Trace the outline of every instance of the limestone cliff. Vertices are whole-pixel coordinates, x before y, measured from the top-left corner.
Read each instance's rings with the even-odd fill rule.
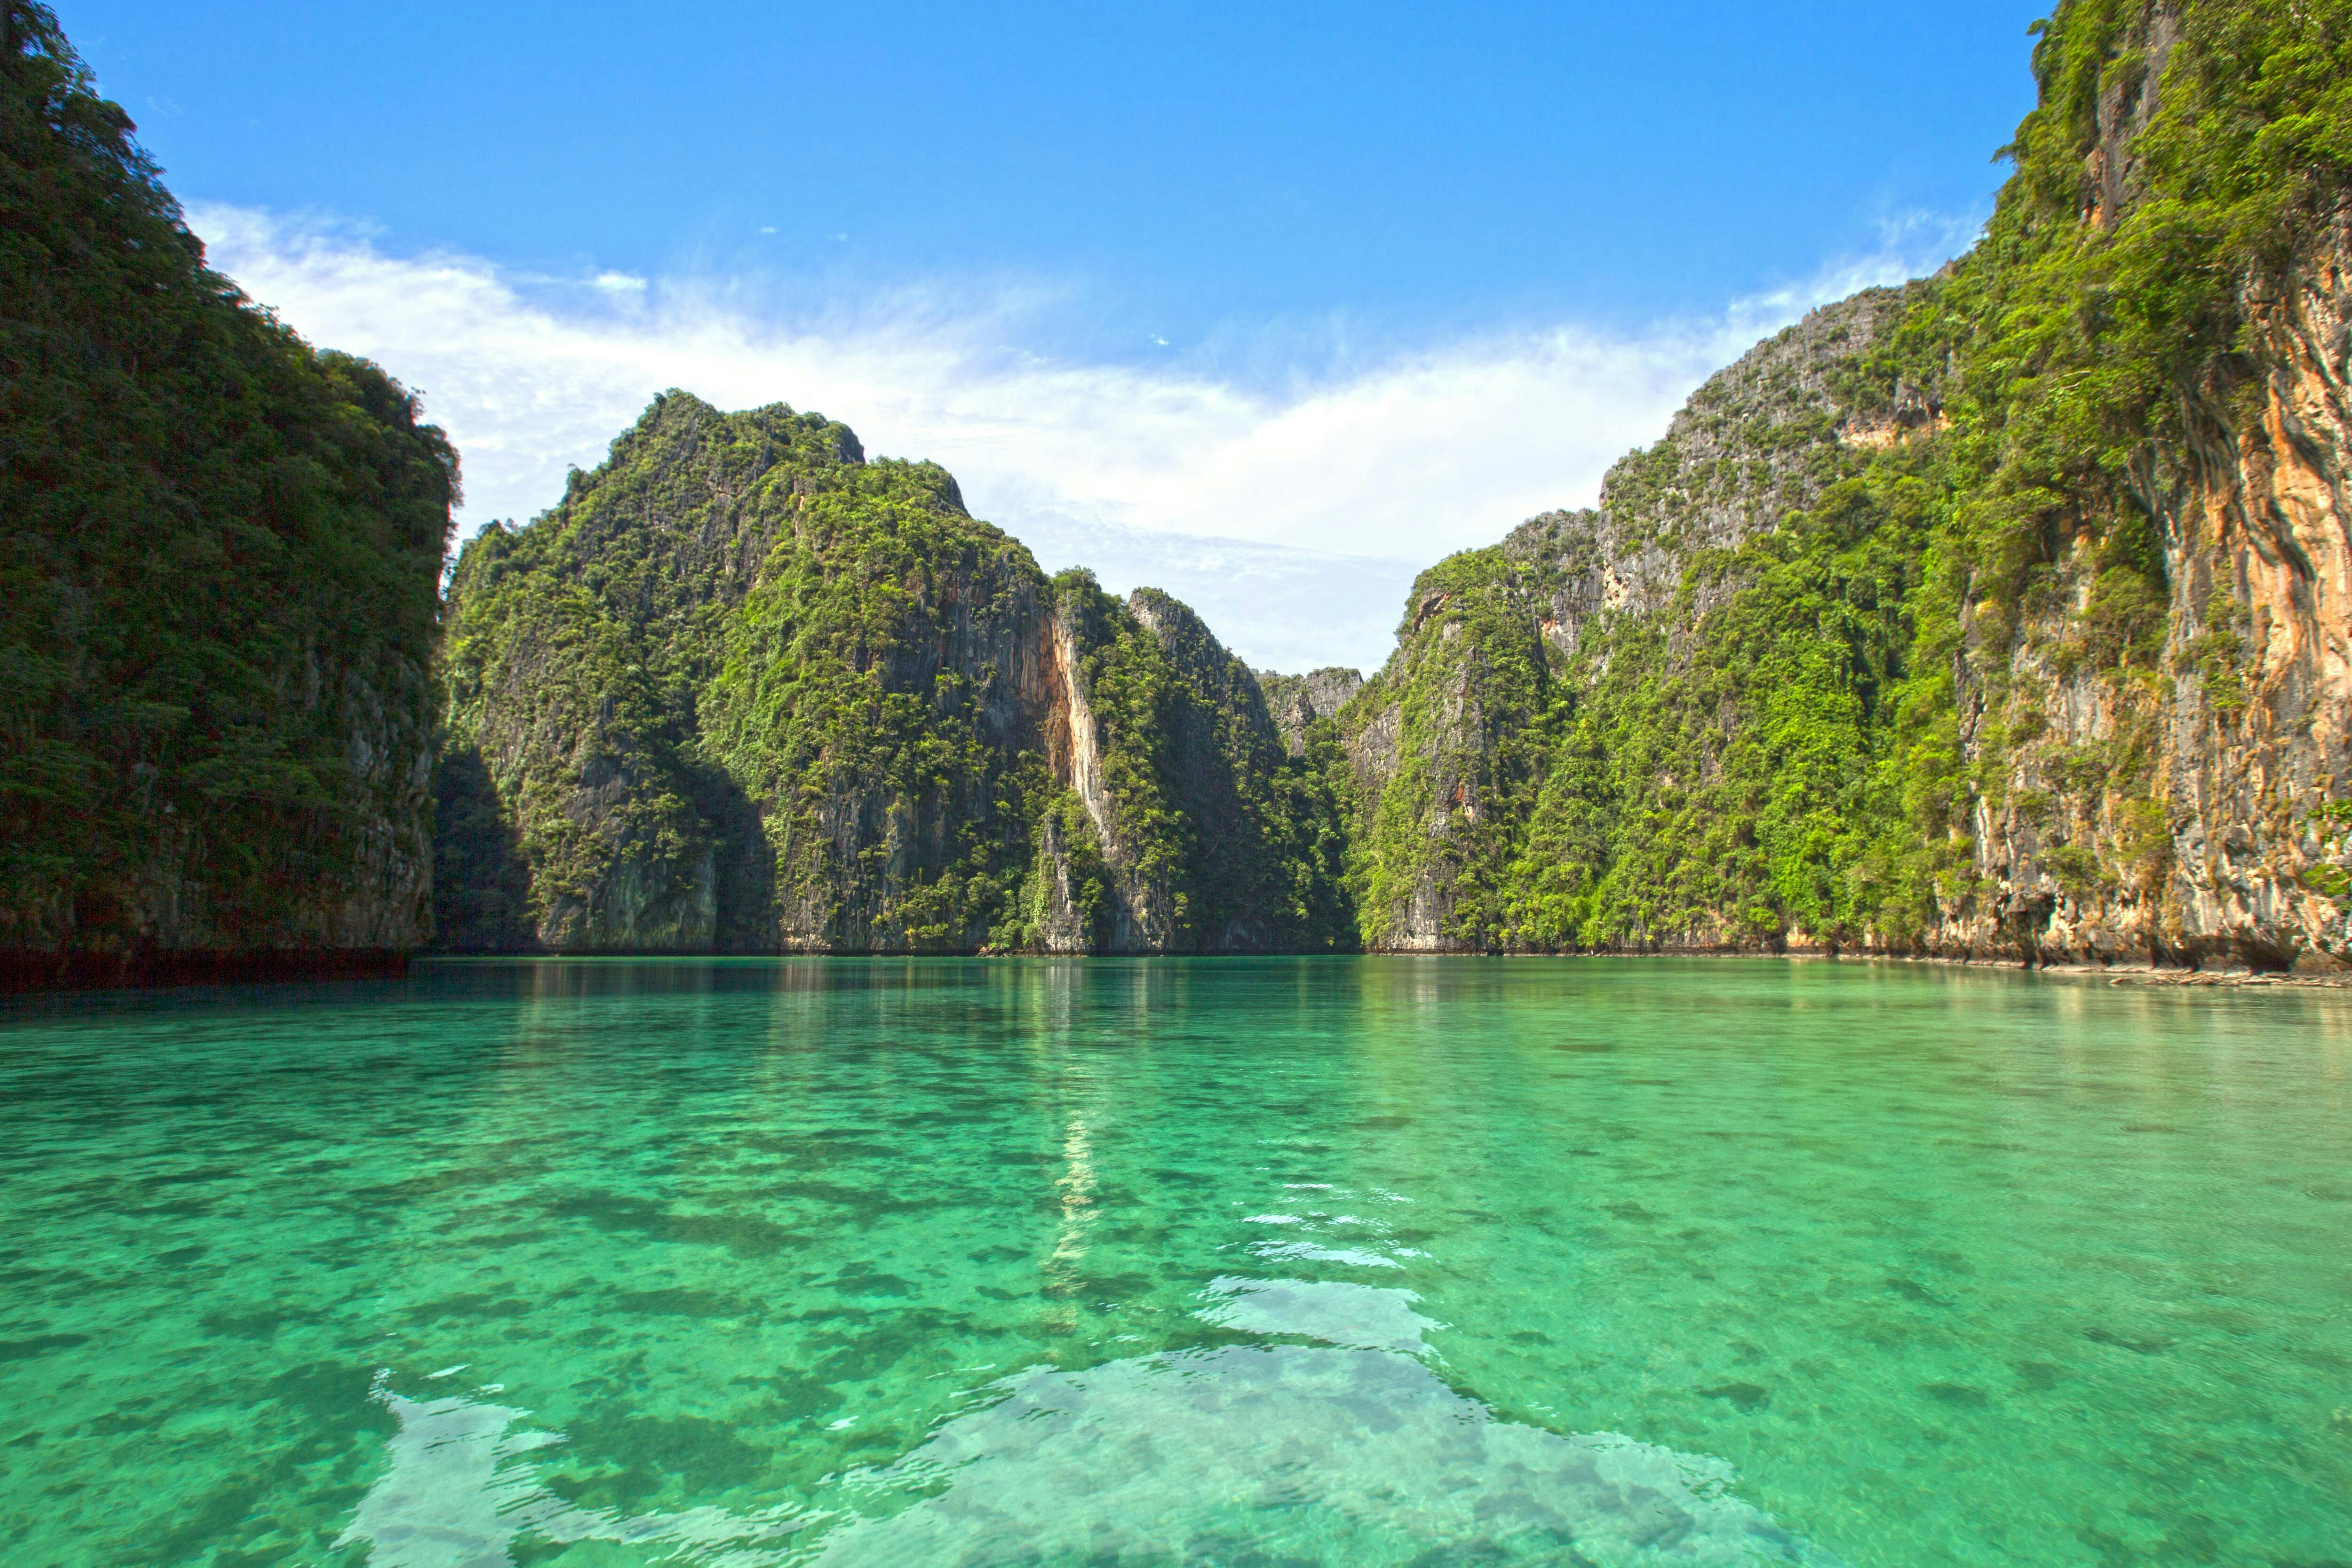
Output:
[[[2059,6],[2035,51],[2042,99],[2011,149],[2018,166],[1982,244],[1935,278],[1820,310],[1701,388],[1662,442],[1613,469],[1597,511],[1538,517],[1499,545],[1444,561],[1415,586],[1392,660],[1336,718],[1357,800],[1355,883],[1373,945],[1412,950],[1824,947],[2013,959],[2334,967],[2352,956],[2346,775],[2347,384],[2346,79],[2352,41],[2336,13],[2170,0],[2132,7]]]
[[[1179,809],[1194,827],[1185,873],[1193,949],[1211,952],[1317,951],[1354,946],[1355,920],[1341,886],[1346,830],[1339,800],[1276,722],[1259,676],[1226,650],[1191,610],[1157,591],[1140,590],[1129,597],[1129,612],[1156,638],[1171,678],[1162,715]],[[1328,693],[1334,671],[1306,678]]]
[[[1870,934],[1898,949],[2035,959],[2335,968],[2352,957],[2346,806],[2352,512],[2347,509],[2347,383],[2352,383],[2352,214],[2340,142],[2345,71],[2352,57],[2343,16],[2158,0],[2106,17],[2068,7],[2037,54],[2044,100],[2019,137],[2021,230],[2050,237],[2027,286],[1962,287],[1962,303],[2032,308],[2032,286],[2056,283],[2077,312],[2123,285],[2145,295],[2029,385],[2010,389],[2009,450],[1962,481],[1996,496],[2021,474],[2064,486],[2039,517],[2041,558],[2011,605],[1991,593],[1956,614],[1954,725],[1974,786],[1954,840],[1969,846],[1973,877],[1951,879],[1919,931]],[[2056,468],[2028,445],[2081,371],[2146,375],[2155,388],[2092,388],[2091,465]],[[2018,341],[2012,332],[1955,356],[1954,396]]]
[[[451,583],[441,669],[448,697],[441,789],[444,940],[457,947],[694,952],[1209,951],[1345,940],[1349,924],[1330,913],[1339,854],[1312,831],[1318,779],[1286,757],[1254,680],[1181,605],[1156,593],[1113,601],[1082,572],[1047,580],[1023,547],[967,513],[952,479],[931,465],[867,461],[848,430],[781,406],[729,415],[677,392],[660,398],[594,474],[576,475],[562,504],[528,527],[492,528],[466,548]]]
[[[2026,951],[2052,960],[2155,956],[2165,961],[2324,967],[2352,955],[2347,900],[2352,837],[2336,801],[2352,789],[2352,523],[2345,483],[2352,445],[2352,298],[2346,287],[2352,229],[2340,213],[2275,293],[2249,286],[2246,309],[2261,366],[2250,389],[2201,389],[2186,401],[2185,440],[2149,443],[2131,468],[2129,486],[2160,529],[2166,612],[2147,680],[2117,682],[2088,655],[2102,590],[2097,529],[2069,527],[2058,543],[2048,608],[2018,628],[2009,684],[1970,683],[1962,732],[1974,753],[1995,765],[1994,786],[1979,798],[1972,836],[1988,895],[1952,910],[1929,938],[1935,950],[1990,954]]]
[[[1873,344],[1904,313],[1906,293],[1879,288],[1811,313],[1710,380],[1675,418],[1664,439],[1612,467],[1598,509],[1542,514],[1496,545],[1452,557],[1421,576],[1406,605],[1396,653],[1337,718],[1359,797],[1360,891],[1369,942],[1398,951],[1485,951],[1498,946],[1577,946],[1577,938],[1531,937],[1517,907],[1541,867],[1528,864],[1528,831],[1557,745],[1558,709],[1612,654],[1583,646],[1589,627],[1654,632],[1664,661],[1686,665],[1709,613],[1727,602],[1741,580],[1727,558],[1860,466],[1847,397]]]

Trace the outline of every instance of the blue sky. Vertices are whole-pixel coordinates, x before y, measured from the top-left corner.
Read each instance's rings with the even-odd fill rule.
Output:
[[[980,511],[1051,555],[1127,554],[1148,573],[1153,539],[1171,538],[1170,577],[1213,539],[1250,542],[1255,565],[1211,571],[1281,575],[1285,549],[1317,593],[1493,538],[1538,506],[1591,502],[1608,458],[1654,434],[1696,379],[1803,308],[1853,285],[1925,269],[1967,243],[2002,173],[1990,159],[2031,102],[2026,4],[1106,6],[361,5],[68,0],[59,16],[232,275],[316,340],[374,355],[424,391],[467,455],[470,523],[541,507],[654,391],[675,381],[725,404],[784,400],[845,418],[877,450],[948,461]],[[1229,637],[1295,661],[1316,656],[1260,604]],[[1328,656],[1376,660],[1394,603],[1380,604]],[[1422,494],[1395,455],[1420,430],[1434,448]]]

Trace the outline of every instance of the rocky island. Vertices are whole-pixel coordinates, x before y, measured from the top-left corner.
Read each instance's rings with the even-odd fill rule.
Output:
[[[2328,971],[2352,961],[2352,547],[2345,466],[2352,434],[2352,219],[2344,81],[2299,10],[2150,0],[2059,6],[2033,48],[2040,99],[2007,152],[2015,167],[1980,242],[1934,277],[1819,308],[1704,384],[1658,442],[1616,465],[1594,509],[1549,513],[1421,575],[1381,671],[1253,672],[1181,602],[1147,589],[1118,600],[1081,570],[1049,576],[931,464],[870,459],[845,424],[781,404],[736,413],[667,392],[540,517],[468,540],[437,592],[457,461],[404,391],[371,365],[309,349],[209,271],[166,193],[39,7],[9,5],[0,396],[9,549],[0,948],[17,980],[449,950],[647,953],[1843,952],[1988,959]]]

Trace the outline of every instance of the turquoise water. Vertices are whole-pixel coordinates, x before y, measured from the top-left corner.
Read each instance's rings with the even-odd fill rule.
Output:
[[[2352,1561],[2352,1000],[2317,992],[2190,992],[2000,973],[1819,963],[1388,960],[436,963],[404,983],[20,1002],[0,1011],[0,1563],[47,1563],[636,1564],[2338,1564]]]

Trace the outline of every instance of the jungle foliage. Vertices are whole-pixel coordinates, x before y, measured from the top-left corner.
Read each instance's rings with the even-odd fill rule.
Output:
[[[438,576],[457,478],[456,455],[406,392],[370,363],[310,349],[211,269],[121,108],[100,98],[45,5],[0,0],[0,946],[127,947],[152,941],[221,947],[317,940],[321,890],[340,886],[358,857],[390,853],[412,835],[423,886],[423,784],[386,752],[423,747]]]
[[[2263,318],[2352,183],[2352,0],[2063,0],[2033,46],[2040,99],[2005,153],[2014,166],[1980,243],[1932,280],[1856,297],[1784,333],[1700,391],[1666,438],[1616,465],[1598,512],[1549,515],[1423,574],[1386,669],[1286,746],[1259,683],[1183,606],[1148,591],[1121,602],[1081,571],[1048,578],[931,464],[869,460],[843,425],[781,405],[734,415],[667,393],[540,518],[469,542],[436,605],[457,462],[406,392],[370,364],[309,348],[211,270],[120,110],[100,99],[44,6],[0,0],[0,946],[150,940],[159,907],[200,906],[194,940],[294,940],[320,925],[320,895],[423,827],[416,779],[439,616],[435,914],[448,946],[837,950],[1327,950],[1404,944],[1551,950],[1687,942],[1903,945],[1980,894],[1973,836],[1994,808],[2034,822],[2054,875],[2085,890],[2153,877],[2170,852],[2154,775],[2158,695],[2191,679],[2224,719],[2244,706],[2242,605],[2168,578],[2165,453],[2229,442],[2263,401]],[[2059,755],[2041,738],[2045,692],[2086,681],[2116,720],[2099,743]],[[1096,793],[1079,792],[1072,715],[1087,727]]]

